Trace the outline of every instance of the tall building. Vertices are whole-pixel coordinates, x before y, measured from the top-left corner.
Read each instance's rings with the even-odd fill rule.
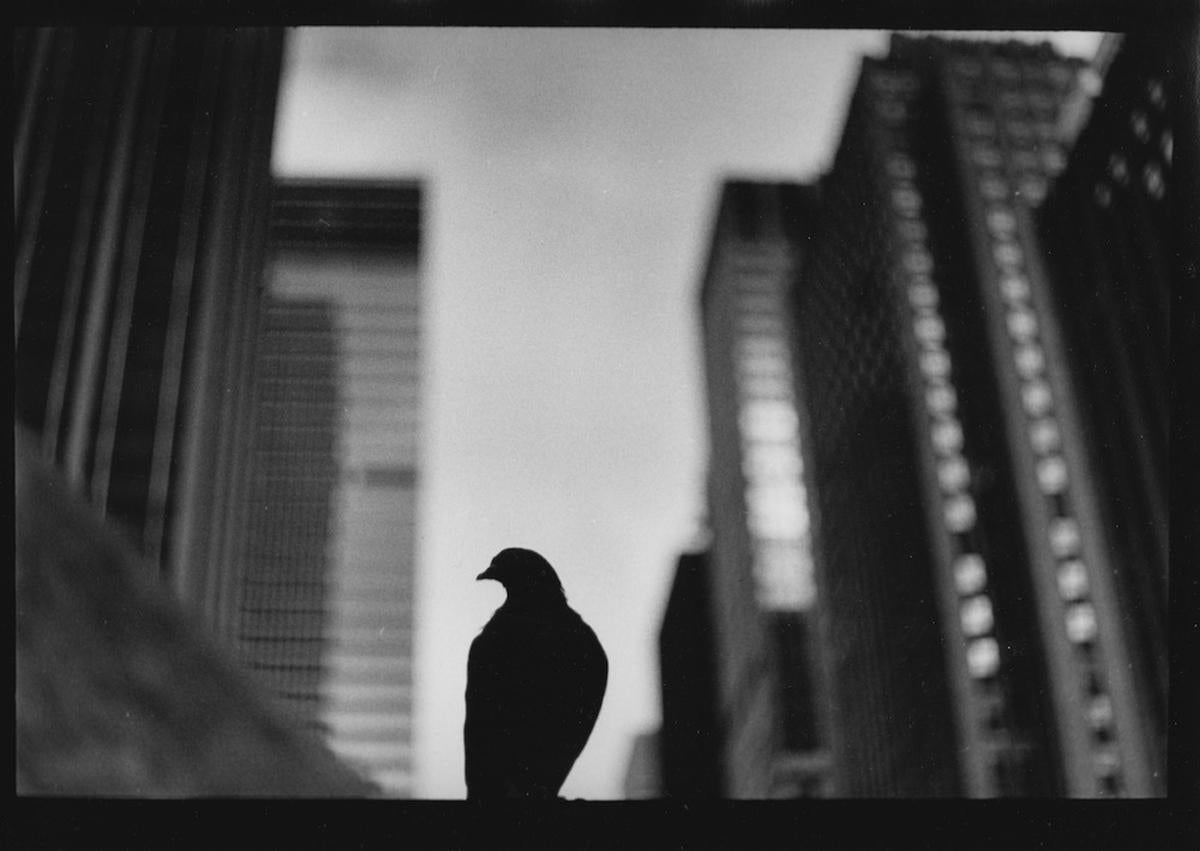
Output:
[[[634,737],[623,785],[624,799],[635,800],[659,798],[662,793],[660,751],[660,738],[657,731],[646,731],[638,734]]]
[[[789,343],[792,333],[784,301],[806,245],[816,196],[808,186],[730,182],[723,187],[701,294],[711,453],[708,498],[712,538],[708,567],[716,678],[716,711],[722,738],[725,794],[740,799],[819,793],[824,781],[823,717],[814,687],[821,665],[815,639],[814,580],[799,439],[799,420]]]
[[[1169,111],[1169,55],[1157,40],[1143,33],[1109,37],[1110,56],[1102,89],[1087,96],[1086,120],[1071,151],[1066,169],[1055,183],[1039,215],[1053,287],[1052,291],[1062,323],[1069,365],[1077,379],[1081,409],[1093,436],[1087,447],[1092,468],[1096,473],[1101,529],[1117,575],[1116,595],[1132,622],[1146,716],[1152,722],[1157,764],[1165,764],[1168,681],[1168,396],[1172,246],[1169,206],[1172,191],[1173,125]]]
[[[327,588],[331,562],[330,542],[333,531],[339,416],[342,403],[339,342],[332,299],[283,297],[267,294],[256,365],[256,416],[246,517],[245,548],[239,561],[241,574],[236,641],[242,663],[251,670],[299,724],[322,731],[319,714],[327,612]]]
[[[254,346],[270,177],[269,164],[282,41],[281,30],[182,28],[18,28],[13,35],[14,312],[16,417],[38,436],[42,455],[65,473],[73,486],[125,532],[137,549],[186,602],[216,628],[228,613],[223,598],[239,521],[225,497],[242,492],[249,440],[249,372]]]
[[[833,167],[822,183],[822,216],[793,291],[796,360],[823,648],[828,654],[833,712],[830,734],[835,790],[841,795],[1132,795],[1163,794],[1164,780],[1147,702],[1146,659],[1138,650],[1136,620],[1122,601],[1121,556],[1106,537],[1101,475],[1091,447],[1097,427],[1082,404],[1045,258],[1059,249],[1039,241],[1034,211],[1068,158],[1058,134],[1062,109],[1087,69],[1040,46],[896,37],[884,59],[865,59]]]
[[[259,417],[244,573],[239,591],[239,651],[244,663],[263,669],[277,696],[299,709],[310,724],[323,730],[331,749],[397,797],[412,793],[412,661],[416,491],[418,478],[420,189],[412,184],[293,179],[275,183],[266,284],[270,297],[258,394]]]
[[[709,560],[706,552],[686,553],[679,558],[660,629],[659,647],[662,717],[659,738],[662,795],[671,798],[722,798],[721,731],[718,724],[712,605],[709,589]]]

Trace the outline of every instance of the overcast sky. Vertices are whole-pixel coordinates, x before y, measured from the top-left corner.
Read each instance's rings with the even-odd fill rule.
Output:
[[[697,294],[718,186],[724,176],[807,181],[828,167],[863,54],[885,53],[887,34],[867,31],[440,29],[291,29],[276,134],[275,167],[278,174],[419,179],[425,187],[423,456],[419,514],[416,732],[419,796],[461,798],[463,695],[468,644],[504,598],[499,585],[473,581],[497,550],[516,544],[538,550],[557,567],[571,603],[595,628],[610,657],[609,690],[594,734],[561,793],[566,797],[619,798],[633,735],[658,723],[656,634],[676,557],[693,542],[702,515],[706,449]],[[1099,39],[1095,34],[1057,34],[1053,39],[1065,52],[1090,58]]]

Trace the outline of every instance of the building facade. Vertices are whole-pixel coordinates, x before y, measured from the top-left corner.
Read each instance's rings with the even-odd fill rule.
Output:
[[[282,43],[279,30],[183,28],[48,28],[14,30],[14,396],[17,419],[39,436],[41,452],[117,526],[190,607],[217,629],[230,613],[224,602],[230,556],[237,549],[238,519],[227,496],[243,492],[250,428],[248,391],[260,297],[258,283],[266,231],[270,154]]]
[[[822,716],[812,689],[820,663],[815,642],[815,588],[799,437],[799,417],[789,343],[792,333],[784,301],[805,244],[815,199],[810,187],[732,182],[723,186],[701,293],[701,303],[710,446],[708,501],[712,538],[708,568],[715,663],[717,720],[722,739],[725,794],[740,799],[815,793],[821,788]]]
[[[1157,40],[1144,33],[1109,37],[1103,88],[1093,94],[1066,166],[1039,213],[1040,236],[1047,247],[1047,265],[1084,417],[1093,434],[1087,450],[1096,475],[1101,528],[1117,574],[1116,594],[1133,627],[1131,638],[1141,679],[1137,691],[1153,730],[1156,764],[1165,764],[1167,754],[1169,505],[1168,482],[1171,269],[1170,194],[1174,142],[1170,55]]]
[[[1122,603],[1116,553],[1105,537],[1101,486],[1091,446],[1096,430],[1081,402],[1045,257],[1056,249],[1040,241],[1034,212],[1070,153],[1058,135],[1062,111],[1087,69],[1040,46],[894,37],[888,57],[865,60],[832,169],[822,183],[822,215],[791,300],[807,484],[813,499],[813,540],[823,644],[828,654],[835,723],[830,727],[836,791],[842,795],[1045,795],[1090,796],[1163,794],[1132,621]]]
[[[420,188],[414,184],[292,179],[275,182],[266,281],[270,300],[257,390],[259,415],[244,571],[238,593],[238,652],[245,664],[264,671],[271,690],[323,734],[334,752],[399,798],[413,794],[413,617],[420,369]]]

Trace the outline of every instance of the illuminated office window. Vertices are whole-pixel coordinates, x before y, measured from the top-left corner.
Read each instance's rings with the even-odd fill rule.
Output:
[[[1067,468],[1062,458],[1058,456],[1051,456],[1038,461],[1036,467],[1036,475],[1040,489],[1045,493],[1052,494],[1063,492],[1067,484]]]
[[[983,559],[979,554],[972,553],[960,555],[956,558],[953,565],[954,579],[957,592],[963,596],[973,595],[981,591],[986,583],[986,572]]]
[[[937,465],[937,476],[942,489],[950,494],[960,491],[966,487],[969,481],[969,468],[962,456],[955,455],[939,461]]]
[[[978,595],[964,601],[960,611],[963,632],[970,637],[976,637],[984,635],[992,629],[994,621],[992,607],[990,600],[986,595]]]
[[[967,662],[970,675],[975,678],[982,679],[992,676],[997,672],[999,665],[999,648],[995,639],[988,637],[982,637],[969,642],[967,646]]]
[[[1086,568],[1082,561],[1075,559],[1069,559],[1059,565],[1057,576],[1057,581],[1060,594],[1065,601],[1076,601],[1086,596],[1088,592],[1088,582]]]
[[[1027,383],[1021,388],[1021,401],[1026,412],[1033,417],[1038,417],[1047,413],[1052,405],[1052,396],[1049,384],[1043,380],[1035,380]]]
[[[1037,321],[1032,311],[1022,306],[1013,305],[1006,317],[1006,323],[1011,336],[1020,342],[1031,341],[1037,332]]]
[[[1030,440],[1035,451],[1039,454],[1045,454],[1059,448],[1061,444],[1061,438],[1057,423],[1052,418],[1043,418],[1034,421],[1030,427]]]
[[[1026,379],[1033,379],[1042,373],[1046,366],[1044,352],[1040,346],[1033,344],[1023,344],[1018,346],[1014,352],[1014,361],[1020,375]]]
[[[1012,272],[1008,272],[1001,276],[999,283],[1002,296],[1009,302],[1022,302],[1031,296],[1031,289],[1027,278],[1020,274]]]
[[[974,500],[966,494],[958,494],[947,499],[944,508],[945,523],[954,532],[965,532],[974,526],[976,519],[976,509]]]
[[[1069,605],[1066,612],[1066,625],[1068,637],[1071,642],[1078,644],[1090,643],[1096,638],[1097,626],[1094,607],[1085,601]]]
[[[1051,548],[1055,555],[1061,558],[1073,556],[1078,554],[1080,543],[1080,532],[1077,522],[1071,518],[1055,518],[1050,524],[1049,537]]]
[[[943,455],[962,450],[963,445],[963,434],[961,426],[956,419],[951,417],[935,421],[931,429],[931,437],[936,451]]]
[[[947,415],[953,412],[957,403],[956,394],[953,388],[945,384],[940,384],[929,387],[926,391],[926,405],[934,415]]]

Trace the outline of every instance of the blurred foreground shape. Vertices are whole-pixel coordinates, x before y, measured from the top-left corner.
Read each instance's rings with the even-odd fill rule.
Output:
[[[61,477],[37,461],[32,437],[18,431],[16,450],[16,786],[18,794],[90,796],[366,796],[375,788],[341,764],[329,751],[278,719],[268,705],[174,601],[148,564],[135,557],[121,538],[69,492]]]

